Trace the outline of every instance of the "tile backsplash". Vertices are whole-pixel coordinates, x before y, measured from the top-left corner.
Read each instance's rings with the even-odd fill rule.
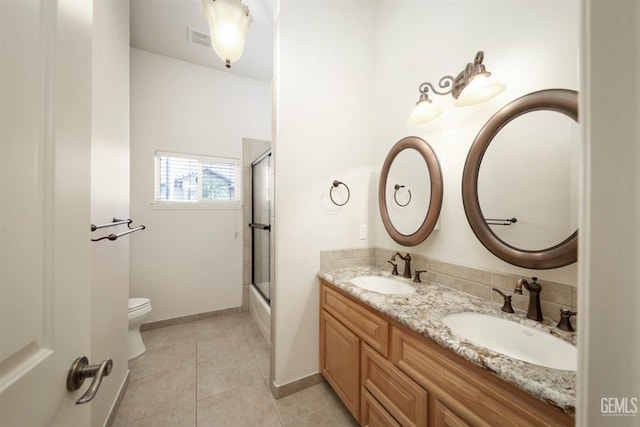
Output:
[[[502,304],[503,299],[498,293],[491,290],[493,286],[512,296],[512,304],[514,308],[527,311],[529,299],[528,291],[523,290],[523,295],[513,294],[517,280],[524,276],[463,266],[431,259],[419,254],[411,254],[412,259],[411,264],[413,274],[417,268],[428,270],[420,276],[426,282],[430,281],[442,285],[461,290],[470,294]],[[330,270],[355,266],[374,265],[382,269],[392,269],[388,261],[397,250],[375,248],[327,251],[321,251],[320,258],[320,270]],[[575,287],[542,280],[537,281],[542,286],[541,303],[544,318],[559,320],[561,307],[575,310],[577,303],[577,291]],[[398,260],[398,270],[402,273],[403,261]]]

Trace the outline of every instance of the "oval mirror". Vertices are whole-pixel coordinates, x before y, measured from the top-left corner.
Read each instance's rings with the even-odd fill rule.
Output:
[[[425,240],[433,230],[439,217],[443,195],[442,174],[436,154],[427,142],[417,137],[406,137],[396,143],[389,152],[385,160],[382,168],[379,186],[379,206],[384,226],[391,238],[398,243],[405,246],[414,246]]]
[[[498,111],[483,127],[472,144],[464,167],[462,187],[464,209],[471,228],[484,246],[495,255],[511,264],[530,269],[550,269],[570,264],[577,261],[577,198],[579,139],[577,92],[563,89],[550,89],[531,93],[515,100]]]

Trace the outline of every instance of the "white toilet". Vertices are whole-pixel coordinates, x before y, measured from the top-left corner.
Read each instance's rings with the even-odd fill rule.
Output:
[[[129,298],[128,303],[129,335],[128,360],[130,360],[139,356],[144,353],[146,349],[141,336],[140,327],[149,316],[152,309],[149,298]]]

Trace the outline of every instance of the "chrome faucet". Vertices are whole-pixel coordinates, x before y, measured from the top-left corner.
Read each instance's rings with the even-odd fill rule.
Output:
[[[537,277],[532,277],[533,283],[530,284],[526,279],[519,279],[514,290],[514,293],[523,294],[522,289],[523,285],[530,293],[529,305],[527,313],[527,318],[538,321],[542,321],[543,320],[540,301],[541,285],[537,283]]]
[[[411,272],[411,267],[410,263],[411,261],[411,257],[409,253],[406,254],[406,256],[402,256],[399,252],[397,252],[392,256],[392,261],[395,261],[395,257],[398,256],[405,262],[404,268],[403,277],[407,278],[411,278],[412,277]]]

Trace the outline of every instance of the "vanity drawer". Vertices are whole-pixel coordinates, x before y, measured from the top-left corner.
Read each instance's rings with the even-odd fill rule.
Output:
[[[321,307],[331,314],[353,332],[374,349],[384,356],[388,355],[389,329],[389,324],[379,316],[343,295],[336,290],[332,289],[327,283],[321,280]]]
[[[361,381],[362,387],[372,394],[394,418],[403,426],[418,426],[427,427],[427,411],[428,399],[427,392],[410,379],[390,362],[381,356],[367,345],[362,343],[361,360]]]
[[[362,388],[362,404],[361,425],[368,427],[402,427],[385,409],[365,388]]]
[[[436,398],[434,406],[434,427],[471,427],[466,423],[439,401]]]
[[[441,402],[460,419],[458,423],[465,422],[471,425],[484,426],[550,426],[573,425],[574,420],[560,411],[528,395],[487,372],[425,338],[413,333],[406,332],[394,327],[391,332],[391,342],[390,359],[393,364],[432,394],[436,395]]]

